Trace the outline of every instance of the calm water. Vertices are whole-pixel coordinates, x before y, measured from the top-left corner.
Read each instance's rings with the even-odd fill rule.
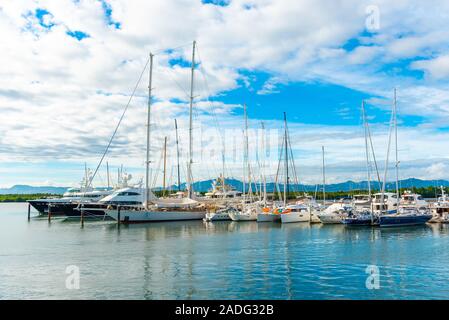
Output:
[[[5,299],[120,299],[366,299],[412,299],[427,298],[438,299],[449,298],[449,225],[436,225],[385,230],[366,228],[350,229],[341,225],[324,225],[293,224],[287,225],[251,222],[223,222],[206,224],[201,221],[161,223],[117,227],[113,222],[88,222],[82,230],[79,223],[53,219],[50,225],[46,220],[33,219],[28,223],[26,217],[27,204],[0,204],[0,298]],[[367,290],[365,283],[368,274],[364,272],[368,265],[378,265],[380,272],[380,290]],[[66,289],[66,268],[70,265],[77,265],[80,271],[80,289]]]

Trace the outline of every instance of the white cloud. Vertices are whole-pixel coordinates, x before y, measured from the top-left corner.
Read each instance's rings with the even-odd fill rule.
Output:
[[[412,68],[426,71],[432,78],[439,79],[449,78],[449,54],[446,54],[433,59],[416,61],[412,64]]]

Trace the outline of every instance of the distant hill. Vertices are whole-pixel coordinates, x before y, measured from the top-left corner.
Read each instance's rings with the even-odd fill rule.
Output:
[[[424,180],[413,178],[410,178],[399,181],[400,188],[408,188],[417,187],[415,188],[442,186],[446,187],[449,186],[449,181],[445,180]],[[328,184],[326,186],[326,191],[332,192],[358,190],[367,190],[367,181],[353,182],[355,181],[347,181],[342,183]],[[194,191],[205,192],[211,189],[213,180],[206,180],[194,183]],[[290,190],[295,191],[301,191],[312,192],[316,190],[316,185],[297,184],[290,184]],[[243,190],[243,185],[242,181],[232,178],[227,178],[226,183],[233,186],[237,190]],[[267,191],[272,193],[275,189],[275,183],[267,183]],[[386,187],[387,191],[395,188],[395,182],[387,182]],[[378,189],[378,182],[371,182],[372,189]],[[181,184],[181,189],[185,189],[185,183]],[[321,190],[322,186],[320,184],[317,189]],[[257,187],[253,184],[253,190]],[[173,189],[176,189],[176,186],[172,186]],[[258,184],[257,188],[259,188]]]
[[[0,188],[0,194],[63,194],[67,189],[67,187],[63,187],[43,186],[39,186],[19,185],[15,185],[10,188]]]
[[[39,186],[16,185],[10,188],[0,188],[0,194],[63,194],[67,189],[67,187]],[[449,187],[449,181],[445,180],[424,180],[413,178],[409,178],[399,181],[399,183],[401,188],[408,188],[417,187],[415,188],[440,186]],[[352,181],[347,181],[342,183],[328,184],[326,186],[326,191],[332,192],[358,190],[367,190],[367,182],[365,181],[356,182]],[[194,183],[194,191],[205,192],[210,191],[213,180],[209,179],[210,180],[199,181]],[[317,187],[314,185],[298,184],[300,185],[290,184],[290,191],[299,191],[314,192]],[[233,186],[237,190],[243,190],[243,182],[237,179],[231,178],[227,178],[226,183]],[[267,184],[267,191],[272,193],[275,189],[275,186],[272,182]],[[386,190],[395,188],[395,182],[388,182],[386,186]],[[377,182],[372,182],[372,189],[378,189],[378,185]],[[185,189],[185,183],[181,183],[181,189]],[[253,184],[252,186],[254,190],[260,186]],[[317,189],[321,190],[322,186],[320,184]],[[176,186],[170,187],[176,191]],[[162,188],[155,188],[156,190],[160,190]]]

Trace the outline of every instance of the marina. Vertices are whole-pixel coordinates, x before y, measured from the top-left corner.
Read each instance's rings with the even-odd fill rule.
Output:
[[[396,2],[277,0],[162,0],[140,1],[107,0],[59,1],[1,1],[0,121],[0,300],[172,300],[141,303],[151,313],[162,305],[163,318],[241,316],[285,317],[289,305],[297,315],[305,309],[296,300],[449,300],[449,153],[449,51],[447,36],[449,2],[426,4],[413,0]],[[135,310],[114,302],[114,307],[96,310]],[[350,306],[330,309],[360,315]],[[384,311],[383,306],[366,306],[370,309]],[[238,300],[255,300],[254,306]],[[315,312],[322,309],[311,302]]]
[[[332,225],[301,223],[270,223],[222,221],[213,222],[193,221],[164,222],[118,226],[114,221],[91,221],[80,228],[79,221],[55,217],[50,223],[33,212],[30,223],[25,217],[28,206],[24,203],[0,204],[0,215],[2,219],[0,226],[0,298],[5,299],[392,299],[446,299],[449,291],[446,262],[449,258],[449,224],[428,224],[420,226],[395,228],[348,228],[341,224]],[[80,271],[80,290],[67,290],[65,283],[67,275],[66,268],[72,265],[78,266]],[[371,265],[379,266],[380,273],[380,288],[375,291],[366,288],[366,268]]]

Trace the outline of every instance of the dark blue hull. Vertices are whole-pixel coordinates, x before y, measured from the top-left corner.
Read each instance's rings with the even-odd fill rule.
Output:
[[[360,216],[354,216],[346,218],[342,220],[342,223],[349,226],[370,226],[377,223],[375,216],[372,221],[372,219],[371,216],[362,215]]]
[[[57,203],[46,200],[29,200],[28,203],[32,206],[38,211],[40,215],[46,215],[50,212],[48,211],[51,210],[51,215],[56,216],[63,216],[72,214],[74,209],[77,205],[76,203],[64,202],[57,202]]]
[[[406,215],[400,216],[402,215],[381,216],[379,219],[380,227],[392,227],[420,225],[422,225],[429,221],[432,217],[432,215],[426,215],[422,214],[424,215]]]

